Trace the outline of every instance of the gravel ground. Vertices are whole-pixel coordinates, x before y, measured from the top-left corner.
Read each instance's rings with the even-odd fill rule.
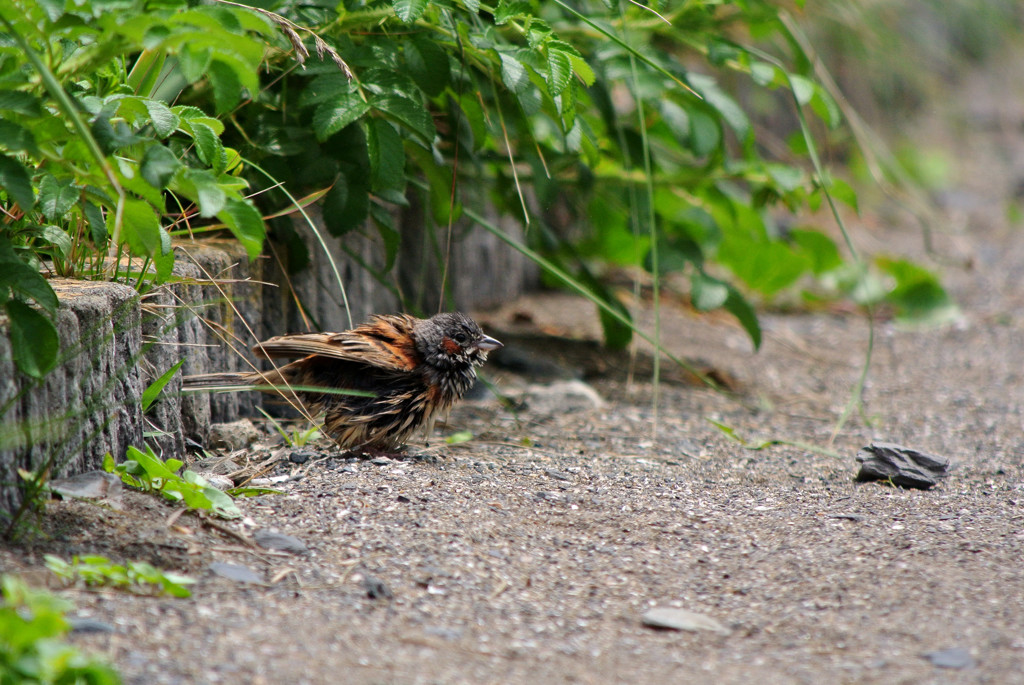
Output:
[[[440,432],[472,431],[476,439],[459,445],[412,449],[408,458],[347,459],[320,447],[291,461],[292,448],[258,445],[237,459],[283,456],[271,474],[299,476],[277,486],[286,493],[243,500],[244,520],[211,524],[141,494],[125,492],[120,512],[78,502],[53,502],[43,522],[44,538],[0,552],[1,565],[54,588],[41,554],[103,553],[115,558],[142,559],[198,578],[191,600],[68,588],[79,615],[103,621],[113,631],[74,635],[74,642],[112,658],[129,683],[621,683],[654,682],[737,683],[1024,683],[1024,433],[1022,423],[1024,336],[1024,243],[1003,217],[1024,168],[1024,90],[1018,78],[1024,59],[1016,58],[999,73],[963,84],[948,113],[923,119],[916,134],[925,142],[962,130],[952,143],[963,186],[936,199],[943,218],[936,249],[952,262],[944,274],[964,313],[957,325],[918,332],[879,322],[864,414],[854,415],[832,443],[830,437],[864,362],[869,327],[858,314],[840,311],[765,315],[766,343],[756,356],[741,330],[725,319],[699,317],[667,300],[662,315],[663,336],[674,353],[702,362],[734,385],[735,397],[716,393],[672,373],[659,389],[657,417],[642,358],[631,380],[628,359],[594,355],[591,347],[551,338],[548,352],[570,370],[584,370],[601,403],[572,383],[551,390],[492,366],[499,389],[523,401],[514,412],[487,398],[461,404]],[[854,481],[857,450],[873,440],[896,442],[952,459],[950,477],[929,492]],[[482,316],[487,329],[595,336],[592,309],[564,295],[535,296]],[[905,228],[906,217],[882,209],[864,216],[856,230],[866,249],[921,253],[919,233]],[[717,622],[704,629],[676,631],[645,627],[642,616],[653,608],[683,608]],[[305,555],[270,552],[248,542],[262,528],[292,535],[309,547]],[[214,561],[243,565],[258,574],[258,583],[243,583],[210,572]],[[708,420],[730,426],[748,445],[732,440]],[[789,443],[750,450],[767,439]],[[640,321],[651,314],[638,303]]]

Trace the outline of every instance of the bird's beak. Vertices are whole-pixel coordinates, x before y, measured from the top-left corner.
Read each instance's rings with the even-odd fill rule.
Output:
[[[475,344],[477,349],[485,351],[489,351],[502,348],[503,344],[499,341],[486,335]]]

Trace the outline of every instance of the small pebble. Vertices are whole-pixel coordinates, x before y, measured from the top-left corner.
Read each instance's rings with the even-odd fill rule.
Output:
[[[935,666],[940,668],[955,669],[964,669],[972,667],[975,663],[968,650],[963,648],[955,647],[934,651],[921,655]]]
[[[233,581],[237,582],[257,584],[263,584],[263,579],[259,574],[248,567],[235,564],[220,562],[214,562],[210,564],[209,569],[215,574]]]
[[[731,631],[713,618],[683,609],[667,607],[651,609],[642,616],[642,623],[648,627],[664,629],[696,632],[701,630],[719,633],[724,635]]]
[[[253,532],[253,539],[260,546],[267,549],[287,552],[293,554],[306,554],[309,550],[305,543],[295,537],[266,529],[261,529]]]

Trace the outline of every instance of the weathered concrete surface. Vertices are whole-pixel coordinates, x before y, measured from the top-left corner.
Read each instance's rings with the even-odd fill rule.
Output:
[[[166,457],[183,455],[187,438],[203,443],[211,423],[253,413],[260,397],[250,394],[181,394],[181,375],[245,368],[244,353],[253,339],[241,322],[260,320],[259,285],[249,282],[250,264],[237,244],[190,244],[179,247],[174,279],[140,296],[132,287],[114,283],[57,279],[49,281],[60,299],[56,322],[61,343],[60,365],[38,384],[15,370],[8,336],[0,334],[0,512],[15,512],[21,501],[19,469],[34,472],[47,467],[54,478],[99,468],[107,452],[120,460],[129,446],[152,445]],[[174,376],[157,402],[143,415],[141,403],[142,391],[181,359],[182,371]],[[231,341],[237,352],[223,341]]]
[[[33,471],[49,467],[52,478],[99,467],[106,452],[120,456],[129,445],[143,443],[140,398],[143,385],[136,369],[141,347],[139,297],[132,288],[114,283],[85,282],[56,279],[50,282],[61,300],[56,322],[61,342],[60,365],[39,384],[15,371],[7,336],[0,337],[0,409],[5,409],[0,424],[0,510],[12,511],[20,505],[18,469]]]

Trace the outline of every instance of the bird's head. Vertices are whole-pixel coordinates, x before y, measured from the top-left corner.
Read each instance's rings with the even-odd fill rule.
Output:
[[[469,369],[481,365],[486,361],[488,352],[503,347],[502,343],[484,334],[476,322],[464,314],[458,312],[440,313],[417,323],[413,332],[418,350],[423,356],[426,363],[438,369],[445,370]]]

